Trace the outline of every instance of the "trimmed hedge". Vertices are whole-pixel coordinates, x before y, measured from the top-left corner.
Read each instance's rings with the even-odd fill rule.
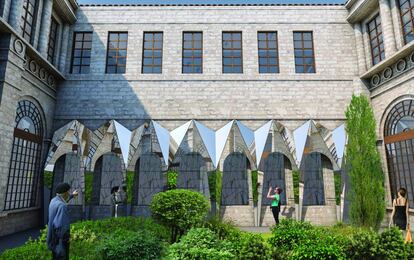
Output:
[[[123,240],[125,234],[128,234],[128,240],[125,241],[130,244],[124,244],[127,247],[139,240],[141,244],[143,231],[146,237],[156,238],[157,244],[163,247],[169,237],[169,231],[162,226],[155,223],[150,219],[137,218],[133,217],[124,217],[120,218],[112,218],[103,220],[78,222],[71,225],[70,259],[98,259],[104,253],[99,250],[111,248],[107,239],[110,234],[117,234],[120,236],[113,235],[111,239]],[[27,259],[32,260],[51,259],[51,252],[47,249],[46,240],[47,228],[42,230],[40,238],[29,241],[23,246],[17,248],[6,250],[0,257],[1,260],[18,260]],[[152,245],[150,239],[145,243]],[[157,252],[160,253],[161,251],[157,246]]]
[[[412,259],[414,246],[413,244],[405,244],[400,231],[395,228],[387,229],[380,234],[372,230],[344,226],[328,227],[319,227],[313,226],[307,222],[285,219],[280,222],[279,226],[272,228],[272,235],[268,241],[273,251],[274,258],[281,259],[381,259]]]
[[[124,230],[119,230],[106,238],[98,245],[96,249],[98,256],[103,259],[112,260],[122,259],[124,260],[147,259],[159,259],[164,249],[164,245],[158,239],[154,234],[146,231],[142,231],[136,232]]]

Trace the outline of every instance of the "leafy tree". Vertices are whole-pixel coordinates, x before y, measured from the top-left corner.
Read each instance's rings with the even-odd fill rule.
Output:
[[[380,158],[376,145],[376,134],[375,130],[376,124],[371,106],[367,97],[362,95],[358,96],[353,95],[351,102],[346,111],[346,129],[348,136],[348,141],[345,158],[347,172],[350,180],[349,198],[350,202],[350,219],[353,224],[364,227],[370,227],[378,229],[385,213],[385,203],[384,176],[381,165]]]

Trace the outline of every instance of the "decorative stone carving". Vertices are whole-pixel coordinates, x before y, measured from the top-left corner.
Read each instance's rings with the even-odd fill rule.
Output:
[[[13,43],[13,48],[15,52],[21,56],[24,54],[24,46],[23,42],[19,39],[15,39]]]
[[[47,85],[51,87],[55,87],[55,79],[53,75],[48,72],[48,70],[42,67],[34,60],[27,56],[26,56],[24,64],[25,69],[31,74]]]
[[[388,67],[387,67],[380,73],[378,73],[372,76],[369,80],[369,89],[373,90],[371,89],[378,87],[387,82],[397,77],[406,71],[411,70],[414,66],[414,52],[411,53],[411,54],[399,60],[392,65]]]

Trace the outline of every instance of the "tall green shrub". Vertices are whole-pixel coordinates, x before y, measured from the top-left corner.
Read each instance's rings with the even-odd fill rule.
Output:
[[[346,111],[346,129],[348,136],[348,142],[345,156],[347,171],[350,178],[350,188],[349,192],[350,208],[350,219],[353,224],[364,227],[371,227],[378,229],[385,213],[385,204],[384,175],[382,171],[379,153],[376,147],[376,134],[375,129],[376,125],[372,109],[369,103],[368,98],[362,95],[358,96],[353,95],[351,102]]]
[[[159,193],[154,196],[151,202],[150,206],[152,217],[158,222],[171,230],[171,241],[176,242],[186,231],[195,226],[200,224],[202,220],[206,217],[210,209],[210,204],[202,194],[191,190],[177,189]]]

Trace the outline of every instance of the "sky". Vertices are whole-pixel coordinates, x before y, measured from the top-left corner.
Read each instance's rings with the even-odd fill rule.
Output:
[[[281,4],[279,3],[288,4],[322,4],[326,3],[341,4],[346,2],[346,0],[77,0],[79,4]]]

